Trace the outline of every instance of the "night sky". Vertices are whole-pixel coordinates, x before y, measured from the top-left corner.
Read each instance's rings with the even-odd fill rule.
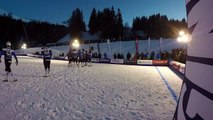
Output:
[[[182,18],[186,18],[186,15],[185,0],[0,0],[0,12],[4,10],[4,11],[11,12],[15,15],[24,18],[37,20],[46,21],[53,23],[62,23],[62,22],[67,20],[71,15],[73,10],[77,9],[75,8],[80,8],[83,12],[85,22],[88,24],[89,19],[91,12],[93,8],[96,8],[96,10],[102,10],[107,7],[110,8],[114,5],[114,9],[116,12],[118,8],[120,8],[123,16],[123,21],[124,23],[128,22],[130,26],[132,25],[132,21],[134,17],[141,16],[148,16],[159,13],[163,15],[167,15],[168,18],[172,18],[181,20]]]

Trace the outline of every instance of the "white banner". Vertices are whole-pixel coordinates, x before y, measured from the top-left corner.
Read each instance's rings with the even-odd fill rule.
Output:
[[[92,62],[98,63],[99,62],[99,58],[92,58],[91,61]]]
[[[142,65],[153,65],[153,64],[152,60],[137,60],[137,64]]]
[[[124,59],[112,59],[111,58],[110,63],[116,64],[114,63],[119,64],[123,64],[124,63]]]

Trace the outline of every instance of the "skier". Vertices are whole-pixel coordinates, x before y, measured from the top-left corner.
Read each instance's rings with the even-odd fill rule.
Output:
[[[42,53],[43,57],[43,62],[45,70],[45,77],[51,76],[50,75],[50,65],[51,61],[52,53],[51,49],[48,47],[46,46],[41,49],[43,49]]]
[[[77,60],[77,65],[79,68],[79,64],[81,63],[81,51],[79,49],[77,53],[76,52]]]
[[[7,41],[9,42],[6,42],[6,48],[3,48],[1,52],[0,53],[0,64],[1,62],[1,56],[4,55],[5,67],[6,75],[6,79],[2,81],[4,82],[8,82],[8,78],[10,74],[13,78],[13,82],[17,81],[17,80],[14,76],[12,72],[10,67],[12,63],[12,57],[13,55],[16,61],[16,65],[18,65],[18,60],[15,53],[11,48],[11,42]]]
[[[80,53],[80,59],[81,67],[84,67],[84,56],[85,52],[83,48],[82,51]]]
[[[68,62],[68,67],[72,66],[72,61],[75,62],[74,59],[71,47],[69,51],[67,54],[69,63]]]
[[[84,50],[83,56],[84,66],[87,66],[88,64],[87,65],[88,61],[88,54],[86,50]]]
[[[88,62],[88,66],[92,66],[91,62],[92,56],[92,54],[90,50],[89,53],[87,55]]]
[[[74,66],[76,63],[76,66],[78,62],[78,58],[77,53],[79,52],[75,49],[73,49],[72,51]]]

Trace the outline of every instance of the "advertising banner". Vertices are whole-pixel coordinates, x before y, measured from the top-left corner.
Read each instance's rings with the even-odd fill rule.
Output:
[[[124,63],[124,59],[112,59],[111,58],[110,63],[117,64],[123,64]]]
[[[110,59],[100,59],[99,62],[102,63],[110,63]]]
[[[169,61],[167,60],[153,60],[152,63],[153,61],[153,65],[164,65],[164,66],[168,65]]]
[[[152,60],[137,60],[137,64],[142,65],[153,65]]]
[[[99,62],[99,58],[93,58],[92,57],[91,62],[96,63],[97,63]]]
[[[134,60],[124,60],[124,64],[132,65],[136,65],[136,61]]]

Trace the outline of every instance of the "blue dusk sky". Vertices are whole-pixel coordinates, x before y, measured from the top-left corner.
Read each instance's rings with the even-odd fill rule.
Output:
[[[84,17],[84,21],[88,24],[90,15],[92,11],[93,8],[96,8],[97,12],[98,10],[102,11],[105,8],[111,8],[113,5],[115,12],[119,8],[120,8],[123,18],[123,23],[128,23],[131,27],[133,19],[133,18],[138,17],[144,16],[148,16],[159,13],[162,15],[166,15],[170,19],[177,19],[181,20],[182,18],[186,18],[186,15],[185,0],[0,0],[0,12],[4,11],[9,12],[10,12],[14,15],[27,19],[30,19],[43,21],[47,21],[51,23],[58,23],[60,24],[68,19],[71,15],[73,10],[77,8],[81,9],[83,13]]]

